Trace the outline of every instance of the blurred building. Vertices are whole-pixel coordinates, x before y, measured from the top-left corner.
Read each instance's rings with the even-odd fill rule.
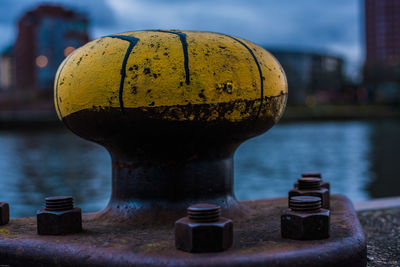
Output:
[[[316,102],[324,103],[337,102],[342,96],[342,91],[344,83],[343,72],[343,59],[335,56],[322,54],[280,50],[271,49],[267,48],[277,59],[281,64],[287,76],[289,91],[289,103],[313,105]]]
[[[366,59],[364,67],[364,83],[374,92],[376,100],[392,100],[400,101],[400,0],[365,0],[365,30],[366,52]]]
[[[14,58],[13,47],[11,46],[6,49],[0,54],[0,91],[8,91],[12,89],[14,85],[15,79],[15,69]]]
[[[27,90],[46,91],[50,92],[53,86],[54,78],[58,67],[64,58],[76,48],[88,42],[89,38],[88,33],[88,20],[85,14],[66,9],[60,6],[48,5],[41,5],[33,10],[26,12],[18,22],[18,36],[14,47],[15,61],[15,87],[19,90]]]

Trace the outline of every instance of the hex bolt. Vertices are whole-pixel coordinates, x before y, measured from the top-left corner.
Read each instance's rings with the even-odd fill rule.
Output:
[[[0,202],[0,225],[4,225],[8,223],[9,221],[9,204],[5,202]]]
[[[82,231],[82,223],[81,208],[73,206],[73,198],[70,196],[57,196],[53,197],[47,197],[45,200],[46,208],[37,211],[37,230],[39,235],[63,235],[77,233]]]
[[[330,211],[326,209],[321,208],[321,200],[319,197],[309,196],[293,196],[289,202],[289,209],[283,210],[281,217],[281,234],[283,238],[286,238],[300,240],[312,240],[325,239],[329,237],[330,219]]]
[[[320,178],[312,177],[303,177],[298,179],[298,186],[293,189],[289,191],[288,196],[289,204],[290,206],[290,199],[294,196],[315,196],[321,198],[322,206],[322,208],[327,209],[329,209],[330,205],[330,201],[329,190],[321,187],[321,180]]]
[[[322,179],[322,174],[319,172],[309,172],[305,173],[302,173],[302,177],[313,177],[320,178],[321,180],[321,187],[330,190],[330,184],[327,182],[323,180]]]
[[[187,211],[188,216],[180,219],[175,222],[175,245],[177,249],[189,252],[214,252],[223,251],[231,247],[233,242],[233,224],[231,220],[220,216],[220,206],[212,204],[196,204],[189,207]]]

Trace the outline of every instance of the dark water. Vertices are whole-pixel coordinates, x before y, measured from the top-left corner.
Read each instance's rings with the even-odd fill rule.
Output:
[[[240,146],[235,155],[235,195],[242,200],[285,196],[300,173],[306,171],[321,171],[323,175],[331,184],[332,192],[345,194],[354,201],[359,201],[374,198],[400,195],[400,121],[364,122],[306,122],[279,124],[265,134],[248,141]],[[110,157],[104,148],[83,140],[65,130],[45,130],[32,132],[14,131],[0,132],[0,201],[10,202],[11,208],[11,217],[34,216],[37,209],[43,205],[44,197],[54,195],[73,195],[77,204],[86,212],[97,211],[106,206],[110,194],[111,170]]]

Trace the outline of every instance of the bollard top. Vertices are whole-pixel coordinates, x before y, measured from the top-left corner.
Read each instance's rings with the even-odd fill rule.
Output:
[[[87,44],[71,53],[60,65],[55,78],[54,95],[55,105],[59,118],[76,134],[105,146],[108,150],[127,155],[134,154],[149,158],[155,155],[148,150],[157,150],[160,158],[178,149],[175,154],[189,156],[202,150],[207,154],[205,147],[211,146],[217,149],[224,144],[238,144],[244,140],[260,134],[272,127],[280,118],[285,108],[287,96],[287,81],[283,70],[277,60],[266,50],[248,41],[237,37],[216,33],[196,31],[160,30],[128,32],[102,37]],[[178,147],[178,143],[192,144]],[[231,152],[236,146],[231,146]]]
[[[194,120],[212,121],[217,120],[240,121],[247,118],[255,119],[260,116],[273,115],[277,121],[282,114],[286,102],[287,84],[284,72],[277,60],[263,48],[243,39],[223,34],[195,31],[161,30],[148,30],[109,35],[90,42],[72,53],[61,63],[55,78],[55,104],[58,116],[62,119],[77,112],[86,110],[97,111],[116,109],[123,112],[129,109],[139,109],[156,112],[157,118],[177,121]],[[265,98],[279,97],[284,98],[274,111],[268,108]]]

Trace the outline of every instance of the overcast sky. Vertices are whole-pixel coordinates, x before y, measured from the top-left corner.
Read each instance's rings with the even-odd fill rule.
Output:
[[[349,76],[355,77],[363,61],[363,35],[362,0],[209,0],[74,0],[53,0],[49,1],[27,0],[0,0],[0,31],[2,35],[0,39],[0,46],[1,50],[14,42],[17,34],[16,22],[23,13],[41,3],[57,3],[87,13],[91,20],[91,38],[95,38],[109,34],[132,30],[151,29],[182,29],[215,31],[238,36],[247,39],[260,45],[326,53],[330,53],[344,57],[347,65],[346,72]]]

